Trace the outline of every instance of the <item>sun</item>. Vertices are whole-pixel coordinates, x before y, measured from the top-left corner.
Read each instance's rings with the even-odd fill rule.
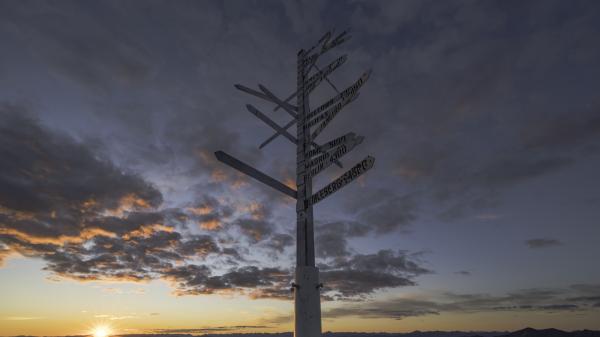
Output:
[[[100,325],[93,328],[92,333],[93,337],[109,337],[111,333],[110,329],[108,326],[104,325]]]

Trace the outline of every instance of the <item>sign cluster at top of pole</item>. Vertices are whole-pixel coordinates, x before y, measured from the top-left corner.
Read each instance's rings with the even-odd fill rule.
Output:
[[[299,94],[300,88],[283,99],[278,98],[274,93],[262,84],[258,84],[258,90],[247,87],[240,84],[234,85],[237,89],[275,105],[273,111],[282,109],[293,118],[283,126],[275,122],[264,113],[250,103],[246,105],[247,110],[274,130],[273,134],[260,144],[259,148],[263,148],[281,135],[294,144],[299,145],[297,137],[288,132],[289,128],[298,123],[303,123],[300,127],[310,134],[309,143],[304,148],[304,163],[307,174],[314,177],[333,164],[343,168],[340,159],[363,141],[364,137],[358,136],[352,132],[347,133],[319,145],[315,140],[341,111],[346,106],[358,97],[360,88],[365,84],[371,73],[370,69],[363,73],[357,80],[344,90],[339,91],[328,76],[344,64],[347,59],[347,55],[340,56],[323,68],[318,67],[317,62],[321,56],[350,39],[350,35],[345,31],[332,38],[335,32],[331,31],[325,34],[314,46],[305,51],[300,51],[305,55],[303,67],[306,71],[305,81],[301,83],[304,95],[308,95],[324,81],[335,90],[337,94],[313,110],[306,106],[301,109],[289,102]],[[296,191],[277,180],[258,170],[221,151],[215,153],[218,160],[267,185],[293,198],[303,198],[306,206],[313,205],[329,196],[373,167],[374,161],[373,156],[368,156],[332,182],[319,190],[311,196],[299,196]]]

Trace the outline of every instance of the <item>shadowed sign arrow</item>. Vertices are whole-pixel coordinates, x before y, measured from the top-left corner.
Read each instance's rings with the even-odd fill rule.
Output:
[[[218,151],[214,153],[218,160],[239,171],[271,187],[295,199],[297,198],[297,192],[279,181],[254,168],[247,164],[229,155],[223,151]]]
[[[309,205],[313,205],[319,202],[340,189],[364,173],[372,168],[374,164],[375,158],[371,156],[367,156],[366,158],[329,184],[324,187],[320,190],[312,195],[309,200],[304,201]]]

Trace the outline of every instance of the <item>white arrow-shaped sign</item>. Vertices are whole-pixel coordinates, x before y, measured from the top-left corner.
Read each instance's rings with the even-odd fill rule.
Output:
[[[351,151],[358,145],[363,142],[363,137],[356,137],[353,141],[347,144],[342,144],[338,146],[335,150],[329,153],[324,154],[310,161],[308,165],[307,165],[310,170],[308,171],[312,178],[330,166],[333,162],[335,160],[341,159],[343,156]]]
[[[307,121],[322,113],[332,105],[341,100],[356,93],[368,79],[371,73],[371,70],[366,71],[368,72],[363,73],[359,79],[355,83],[324,103],[320,106],[312,111],[307,115]]]
[[[347,96],[345,100],[339,103],[328,111],[322,113],[322,117],[323,121],[313,132],[310,139],[315,139],[325,128],[341,110],[344,106],[355,98],[358,93],[355,89],[355,91],[350,91]],[[362,76],[365,76],[363,82],[367,80],[370,75],[369,71]],[[321,116],[317,116],[314,118],[318,118]]]
[[[323,112],[333,104],[344,98],[357,92],[360,88],[368,79],[371,73],[370,69],[362,75],[353,85],[347,88],[337,95],[316,109],[310,112],[307,116],[307,121]],[[259,148],[263,148],[280,135],[277,131],[262,143],[260,144]],[[292,120],[282,127],[285,130],[289,129],[292,126],[298,121]],[[269,96],[263,95],[267,98]]]
[[[367,156],[366,158],[329,184],[324,187],[310,197],[311,199],[304,201],[310,205],[314,205],[327,197],[332,194],[336,192],[361,175],[372,168],[374,164],[375,158],[371,156]]]
[[[356,133],[351,132],[344,135],[334,139],[322,145],[321,145],[319,149],[311,149],[306,153],[306,157],[309,158],[319,155],[334,149],[335,148],[340,145],[345,144],[352,141],[356,137]]]
[[[306,81],[305,88],[305,93],[309,93],[315,89],[322,81],[324,78],[330,74],[340,66],[345,63],[347,59],[347,55],[343,55],[335,60],[326,67],[312,76]]]
[[[279,100],[272,99],[271,97],[265,94],[260,92],[244,86],[240,84],[235,84],[234,87],[239,90],[260,98],[270,102],[273,103],[277,104],[278,108],[280,106],[284,106],[285,108],[290,110],[297,111],[297,107],[290,104],[286,102],[282,102]]]
[[[338,35],[335,39],[330,42],[328,41],[331,37],[331,33],[328,32],[319,42],[324,41],[322,44],[321,49],[314,54],[308,57],[304,60],[304,64],[306,69],[310,69],[316,62],[319,57],[335,47],[349,40],[352,36],[348,35],[348,31],[344,31]],[[309,52],[313,50],[315,48],[310,48]]]

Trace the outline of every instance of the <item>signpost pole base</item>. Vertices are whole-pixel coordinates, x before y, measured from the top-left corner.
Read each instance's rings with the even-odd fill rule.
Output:
[[[297,266],[295,274],[295,286],[294,290],[295,310],[295,322],[294,337],[321,337],[321,319],[320,296],[319,269],[313,266]]]

